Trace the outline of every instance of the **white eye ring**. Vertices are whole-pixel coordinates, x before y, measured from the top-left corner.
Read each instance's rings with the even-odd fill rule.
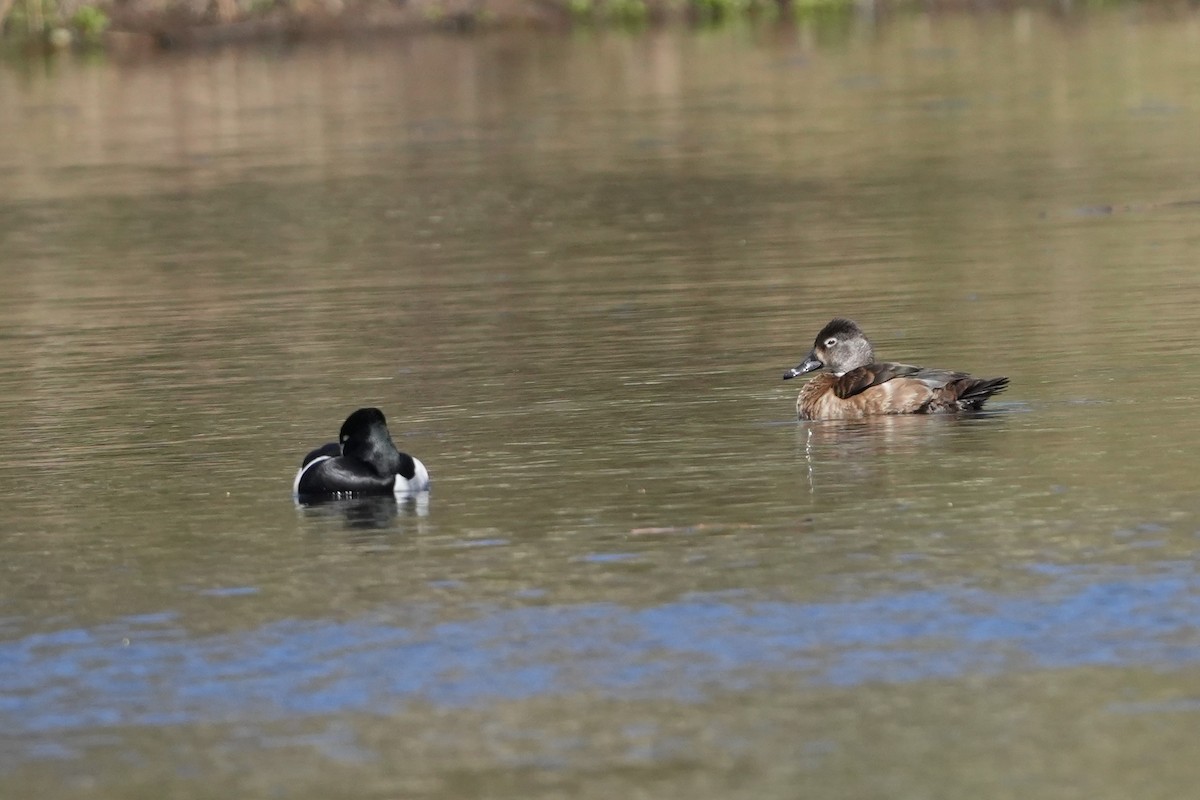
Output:
[[[827,339],[823,344],[827,347],[832,347],[837,345],[837,339],[832,337]]]

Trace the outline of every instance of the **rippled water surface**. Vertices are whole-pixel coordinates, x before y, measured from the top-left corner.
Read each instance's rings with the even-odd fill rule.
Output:
[[[11,797],[199,797],[1178,798],[1193,794],[1200,768],[1189,756],[1200,719],[1200,503],[1195,371],[1200,234],[1200,20],[1117,11],[1064,19],[1028,12],[689,33],[444,37],[0,69],[0,293],[0,439],[5,500],[0,510],[0,782]],[[859,319],[884,358],[1011,377],[1012,387],[979,416],[804,424],[794,421],[795,382],[779,381],[835,313]],[[384,408],[395,437],[429,466],[435,483],[428,507],[371,500],[298,507],[288,492],[299,459],[363,404]]]

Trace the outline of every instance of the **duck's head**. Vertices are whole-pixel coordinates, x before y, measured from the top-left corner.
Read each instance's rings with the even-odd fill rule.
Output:
[[[399,470],[401,457],[390,436],[383,413],[378,408],[361,408],[352,413],[342,425],[339,435],[339,442],[344,456],[353,457],[369,465],[381,476],[395,475]]]
[[[824,368],[839,376],[853,369],[873,363],[874,358],[873,349],[868,339],[855,322],[844,318],[835,318],[828,323],[816,337],[813,347],[804,360],[794,368],[784,373],[783,379],[789,379]]]

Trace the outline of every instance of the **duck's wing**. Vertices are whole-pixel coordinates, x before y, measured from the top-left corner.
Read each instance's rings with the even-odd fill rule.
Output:
[[[849,371],[838,377],[834,384],[834,394],[841,399],[846,399],[858,394],[871,387],[876,386],[897,378],[914,378],[926,382],[922,375],[945,372],[937,370],[927,370],[917,366],[885,362],[866,365]]]
[[[336,442],[330,442],[308,453],[302,460],[301,468],[305,467],[319,458],[328,458],[340,456],[342,452],[340,444]]]
[[[365,463],[357,459],[343,456],[331,457],[317,458],[304,467],[296,479],[295,490],[298,495],[373,494],[389,494],[393,492],[394,476],[381,476]]]

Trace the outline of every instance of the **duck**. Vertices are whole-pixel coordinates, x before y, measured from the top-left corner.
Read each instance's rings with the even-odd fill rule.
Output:
[[[852,320],[839,317],[830,321],[816,336],[812,349],[800,364],[784,373],[783,379],[787,380],[823,369],[828,370],[810,379],[799,393],[796,404],[797,414],[800,420],[832,420],[859,419],[874,415],[950,413],[979,410],[989,398],[1008,387],[1008,377],[978,378],[963,372],[876,361],[873,346],[860,327]]]
[[[379,408],[359,408],[349,415],[341,427],[338,442],[327,443],[309,452],[304,458],[293,482],[293,494],[298,497],[353,497],[371,495],[390,495],[405,497],[428,491],[430,486],[429,472],[420,460],[397,449],[388,430],[385,416]]]

